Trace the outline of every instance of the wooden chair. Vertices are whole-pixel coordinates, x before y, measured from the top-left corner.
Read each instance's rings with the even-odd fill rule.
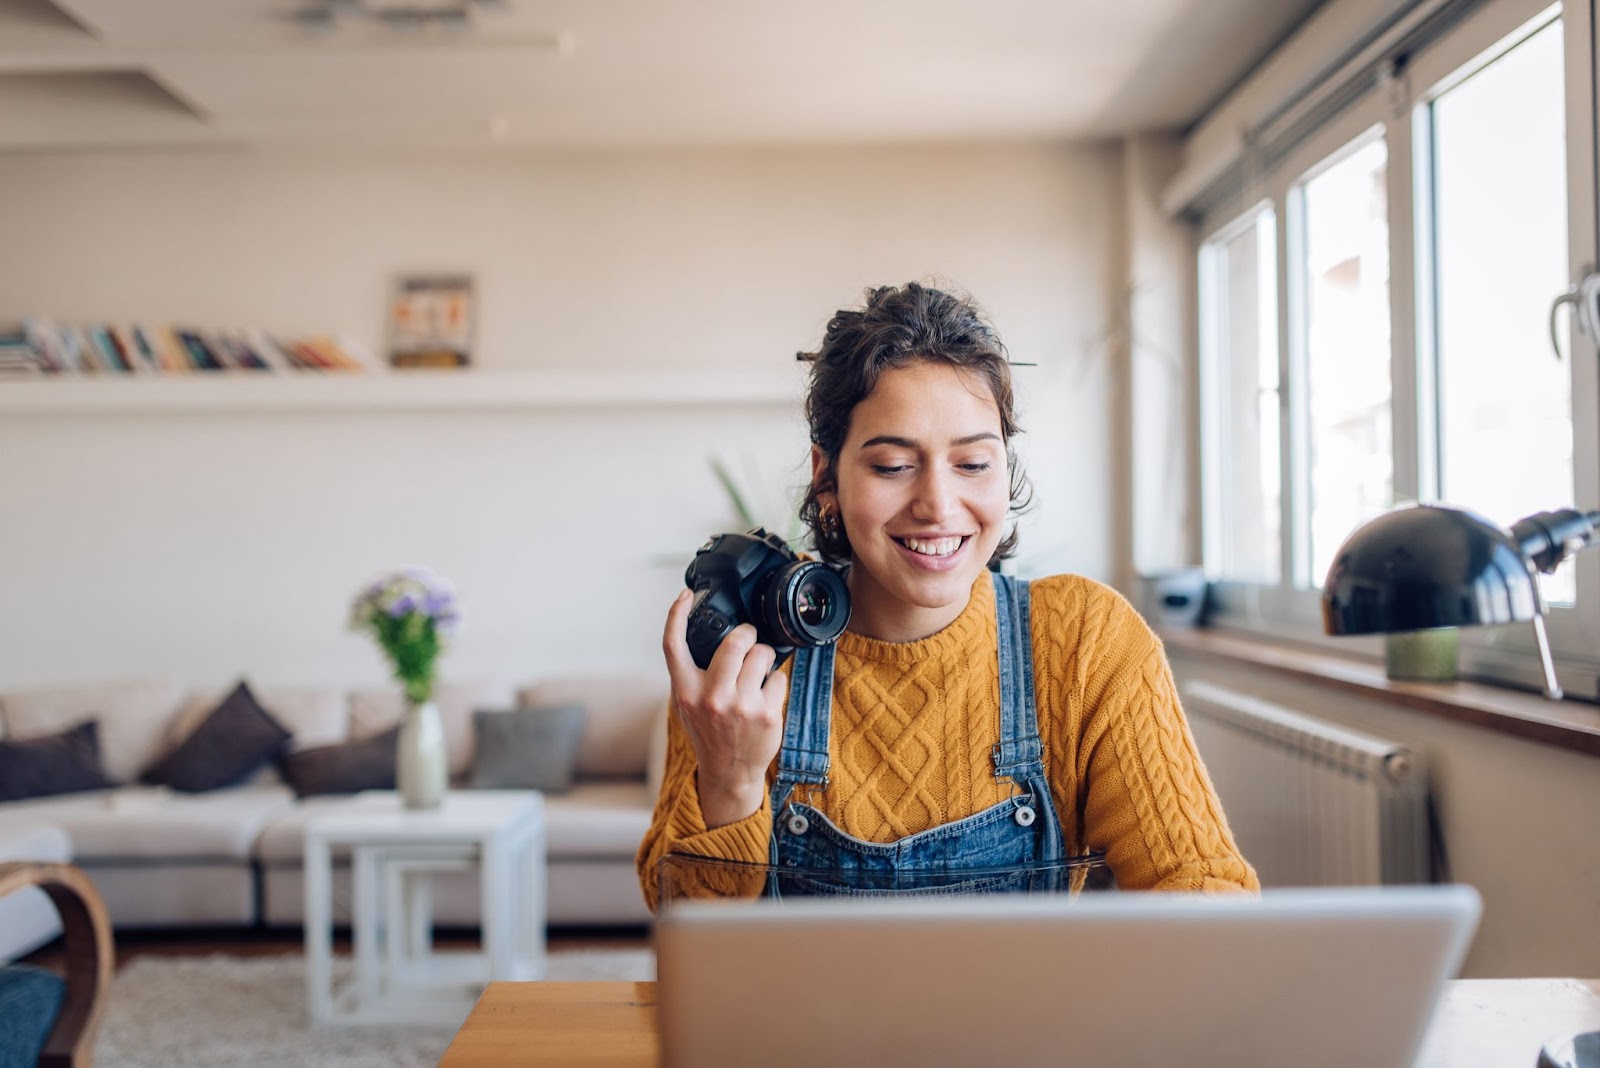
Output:
[[[0,862],[0,897],[31,885],[43,889],[62,919],[65,960],[65,994],[57,1019],[43,1045],[38,1064],[43,1068],[87,1068],[92,1062],[95,1035],[114,968],[114,945],[111,927],[103,901],[87,875],[73,864],[25,862]]]

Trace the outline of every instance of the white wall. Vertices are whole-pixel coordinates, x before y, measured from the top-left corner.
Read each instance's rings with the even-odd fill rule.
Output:
[[[1130,536],[1129,563],[1136,574],[1150,576],[1198,562],[1198,509],[1195,502],[1193,396],[1197,388],[1190,325],[1196,317],[1196,272],[1192,229],[1169,218],[1159,208],[1160,190],[1178,165],[1180,145],[1176,137],[1145,133],[1124,141],[1126,264],[1126,332],[1129,444],[1127,464]]]
[[[667,366],[700,376],[814,347],[833,308],[859,301],[862,286],[939,275],[975,293],[990,309],[1015,358],[1041,364],[1018,372],[1028,455],[1040,503],[1028,522],[1020,571],[1074,570],[1111,577],[1109,354],[1101,343],[1114,295],[1108,280],[1119,161],[1111,149],[989,145],[978,148],[480,156],[182,153],[0,157],[0,321],[37,313],[69,320],[178,321],[348,335],[377,351],[392,278],[410,271],[467,270],[478,280],[480,368],[583,367],[604,375]],[[801,476],[806,436],[793,406],[440,412],[6,416],[0,426],[0,687],[169,674],[209,685],[246,673],[267,683],[378,681],[383,669],[366,641],[342,631],[346,597],[384,568],[420,561],[455,579],[463,594],[468,625],[442,665],[447,676],[526,677],[576,667],[657,669],[660,617],[696,544],[734,521],[706,467],[712,452],[768,482],[771,499]]]

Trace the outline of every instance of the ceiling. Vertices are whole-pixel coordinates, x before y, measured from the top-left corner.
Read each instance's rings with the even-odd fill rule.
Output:
[[[334,29],[313,29],[294,16],[327,0],[0,0],[0,151],[201,145],[619,147],[1098,138],[1192,123],[1317,5],[1318,0],[736,0],[340,0]],[[382,16],[470,6],[468,28],[393,29]]]

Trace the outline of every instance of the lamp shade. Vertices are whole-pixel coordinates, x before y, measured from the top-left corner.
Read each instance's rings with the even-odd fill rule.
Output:
[[[1536,575],[1515,538],[1503,528],[1470,511],[1438,505],[1417,504],[1394,509],[1359,527],[1338,549],[1323,586],[1322,605],[1325,632],[1333,636],[1399,632],[1441,627],[1528,622],[1541,614]]]

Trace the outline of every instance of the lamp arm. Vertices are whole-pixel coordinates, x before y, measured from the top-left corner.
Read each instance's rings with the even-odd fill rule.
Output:
[[[1510,532],[1526,556],[1539,571],[1548,574],[1554,572],[1561,562],[1578,550],[1600,542],[1600,511],[1586,513],[1572,509],[1561,509],[1537,513],[1519,520],[1511,526]]]

